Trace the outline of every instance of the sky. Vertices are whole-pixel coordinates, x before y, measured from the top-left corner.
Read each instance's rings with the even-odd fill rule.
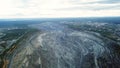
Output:
[[[114,16],[120,16],[120,0],[0,0],[0,18],[46,18],[67,17],[97,17]]]

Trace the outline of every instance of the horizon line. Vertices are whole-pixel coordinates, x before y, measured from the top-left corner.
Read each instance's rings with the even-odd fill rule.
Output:
[[[26,18],[22,17],[16,17],[12,18],[14,17],[10,18],[0,18],[0,20],[11,19],[58,19],[62,18],[60,19],[67,18],[98,18],[111,17],[120,17],[120,16],[87,16],[85,17],[24,17]]]

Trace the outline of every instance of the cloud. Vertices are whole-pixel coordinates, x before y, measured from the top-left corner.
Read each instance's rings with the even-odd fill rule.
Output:
[[[120,16],[120,6],[119,8],[120,4],[120,1],[110,0],[1,0],[0,3],[0,18],[4,18],[19,17],[23,17],[21,18],[28,17],[79,17],[83,16],[81,17],[88,16]]]
[[[69,1],[75,4],[96,4],[94,3],[101,4],[111,4],[120,3],[120,0],[88,0],[90,1],[84,0],[71,0]]]
[[[102,1],[92,2],[95,3],[99,3],[108,4],[119,3],[120,3],[120,0],[100,0]]]
[[[120,9],[119,5],[120,7],[120,3],[116,4],[91,4],[93,5],[89,4],[83,5],[83,4],[81,5],[77,5],[70,7],[61,8],[55,9],[59,11],[60,10],[69,10],[73,11],[78,10],[88,10],[86,11],[92,10],[96,11],[101,10],[107,10],[111,9],[115,10],[116,9]]]

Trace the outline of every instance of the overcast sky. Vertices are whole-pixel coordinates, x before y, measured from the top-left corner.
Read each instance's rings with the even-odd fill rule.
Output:
[[[86,17],[102,16],[120,16],[120,0],[0,0],[0,18],[39,18],[37,17],[41,18],[45,18],[48,17],[46,18],[57,17],[84,17],[88,16]]]

